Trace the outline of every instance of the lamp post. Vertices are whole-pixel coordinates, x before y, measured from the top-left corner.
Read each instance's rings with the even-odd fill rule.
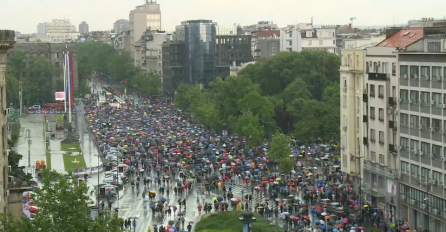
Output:
[[[243,211],[241,214],[240,218],[239,216],[239,221],[243,223],[243,232],[250,232],[252,229],[252,223],[256,221],[256,219],[257,218],[253,217],[253,212],[249,211]]]
[[[28,149],[28,167],[30,170],[31,166],[31,160],[30,153],[30,149],[32,142],[30,134],[30,129],[27,129]]]

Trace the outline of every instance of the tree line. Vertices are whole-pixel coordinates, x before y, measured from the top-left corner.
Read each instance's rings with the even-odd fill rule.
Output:
[[[134,66],[134,63],[129,53],[125,51],[118,52],[110,45],[98,42],[84,42],[78,44],[78,69],[79,81],[89,79],[94,71],[104,74],[111,78],[110,82],[120,83],[122,88],[121,92],[123,92],[123,88],[134,89],[144,94],[156,95],[160,92],[161,84],[159,77],[156,73],[143,73],[139,68]]]
[[[259,145],[264,137],[269,137],[278,131],[284,132],[302,142],[326,142],[338,139],[340,119],[339,104],[340,104],[339,69],[340,61],[338,56],[321,51],[303,51],[301,52],[287,52],[281,53],[264,61],[259,61],[246,67],[236,76],[230,76],[226,78],[217,78],[208,89],[200,89],[200,86],[180,85],[176,92],[175,99],[175,107],[189,112],[201,123],[210,128],[221,131],[224,124],[237,135],[248,137],[252,145]]]

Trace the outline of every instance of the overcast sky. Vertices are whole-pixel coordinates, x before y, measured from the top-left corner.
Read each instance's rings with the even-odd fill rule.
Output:
[[[279,0],[157,0],[161,6],[163,30],[172,31],[182,20],[193,19],[210,19],[221,25],[231,25],[237,23],[244,25],[254,24],[258,21],[271,21],[277,23],[280,27],[301,22],[310,22],[313,15],[315,25],[326,24],[348,24],[350,17],[356,17],[355,24],[363,26],[372,25],[389,25],[407,23],[408,20],[425,17],[444,18],[446,14],[444,10],[446,6],[446,0],[427,0],[423,1],[413,0]],[[0,0],[0,29],[7,29],[19,31],[23,33],[37,33],[37,23],[50,21],[54,19],[69,19],[77,28],[81,21],[86,21],[90,27],[90,31],[97,30],[110,30],[114,22],[119,19],[128,19],[129,12],[137,5],[143,4],[146,0]]]

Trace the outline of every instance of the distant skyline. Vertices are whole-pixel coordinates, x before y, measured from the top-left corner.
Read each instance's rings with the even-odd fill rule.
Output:
[[[156,0],[160,5],[162,16],[162,30],[172,31],[181,21],[193,19],[209,19],[221,25],[231,25],[235,23],[242,25],[254,24],[260,21],[272,21],[280,27],[291,24],[311,22],[311,16],[315,25],[349,24],[351,17],[357,17],[353,25],[366,26],[388,26],[404,24],[413,19],[419,20],[424,17],[435,18],[445,18],[446,14],[443,10],[446,6],[446,0],[430,0],[428,7],[424,1],[406,0],[375,0],[371,1],[359,0],[339,0],[335,1],[329,0],[307,1],[282,0]],[[115,21],[119,19],[128,19],[129,12],[135,8],[135,6],[144,4],[146,0],[26,0],[2,0],[2,7],[0,7],[0,29],[6,29],[18,31],[25,34],[36,33],[38,23],[51,21],[55,19],[69,19],[71,23],[77,27],[83,21],[89,23],[90,31],[111,30]]]

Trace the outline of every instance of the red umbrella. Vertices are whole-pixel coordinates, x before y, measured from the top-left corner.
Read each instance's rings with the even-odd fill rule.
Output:
[[[283,206],[285,204],[283,203],[279,203],[280,206]]]
[[[316,206],[311,207],[314,209],[315,209],[318,207]]]
[[[311,218],[307,215],[308,216],[304,216],[305,219],[309,219]]]
[[[269,179],[269,182],[274,182],[274,180],[273,179]]]

